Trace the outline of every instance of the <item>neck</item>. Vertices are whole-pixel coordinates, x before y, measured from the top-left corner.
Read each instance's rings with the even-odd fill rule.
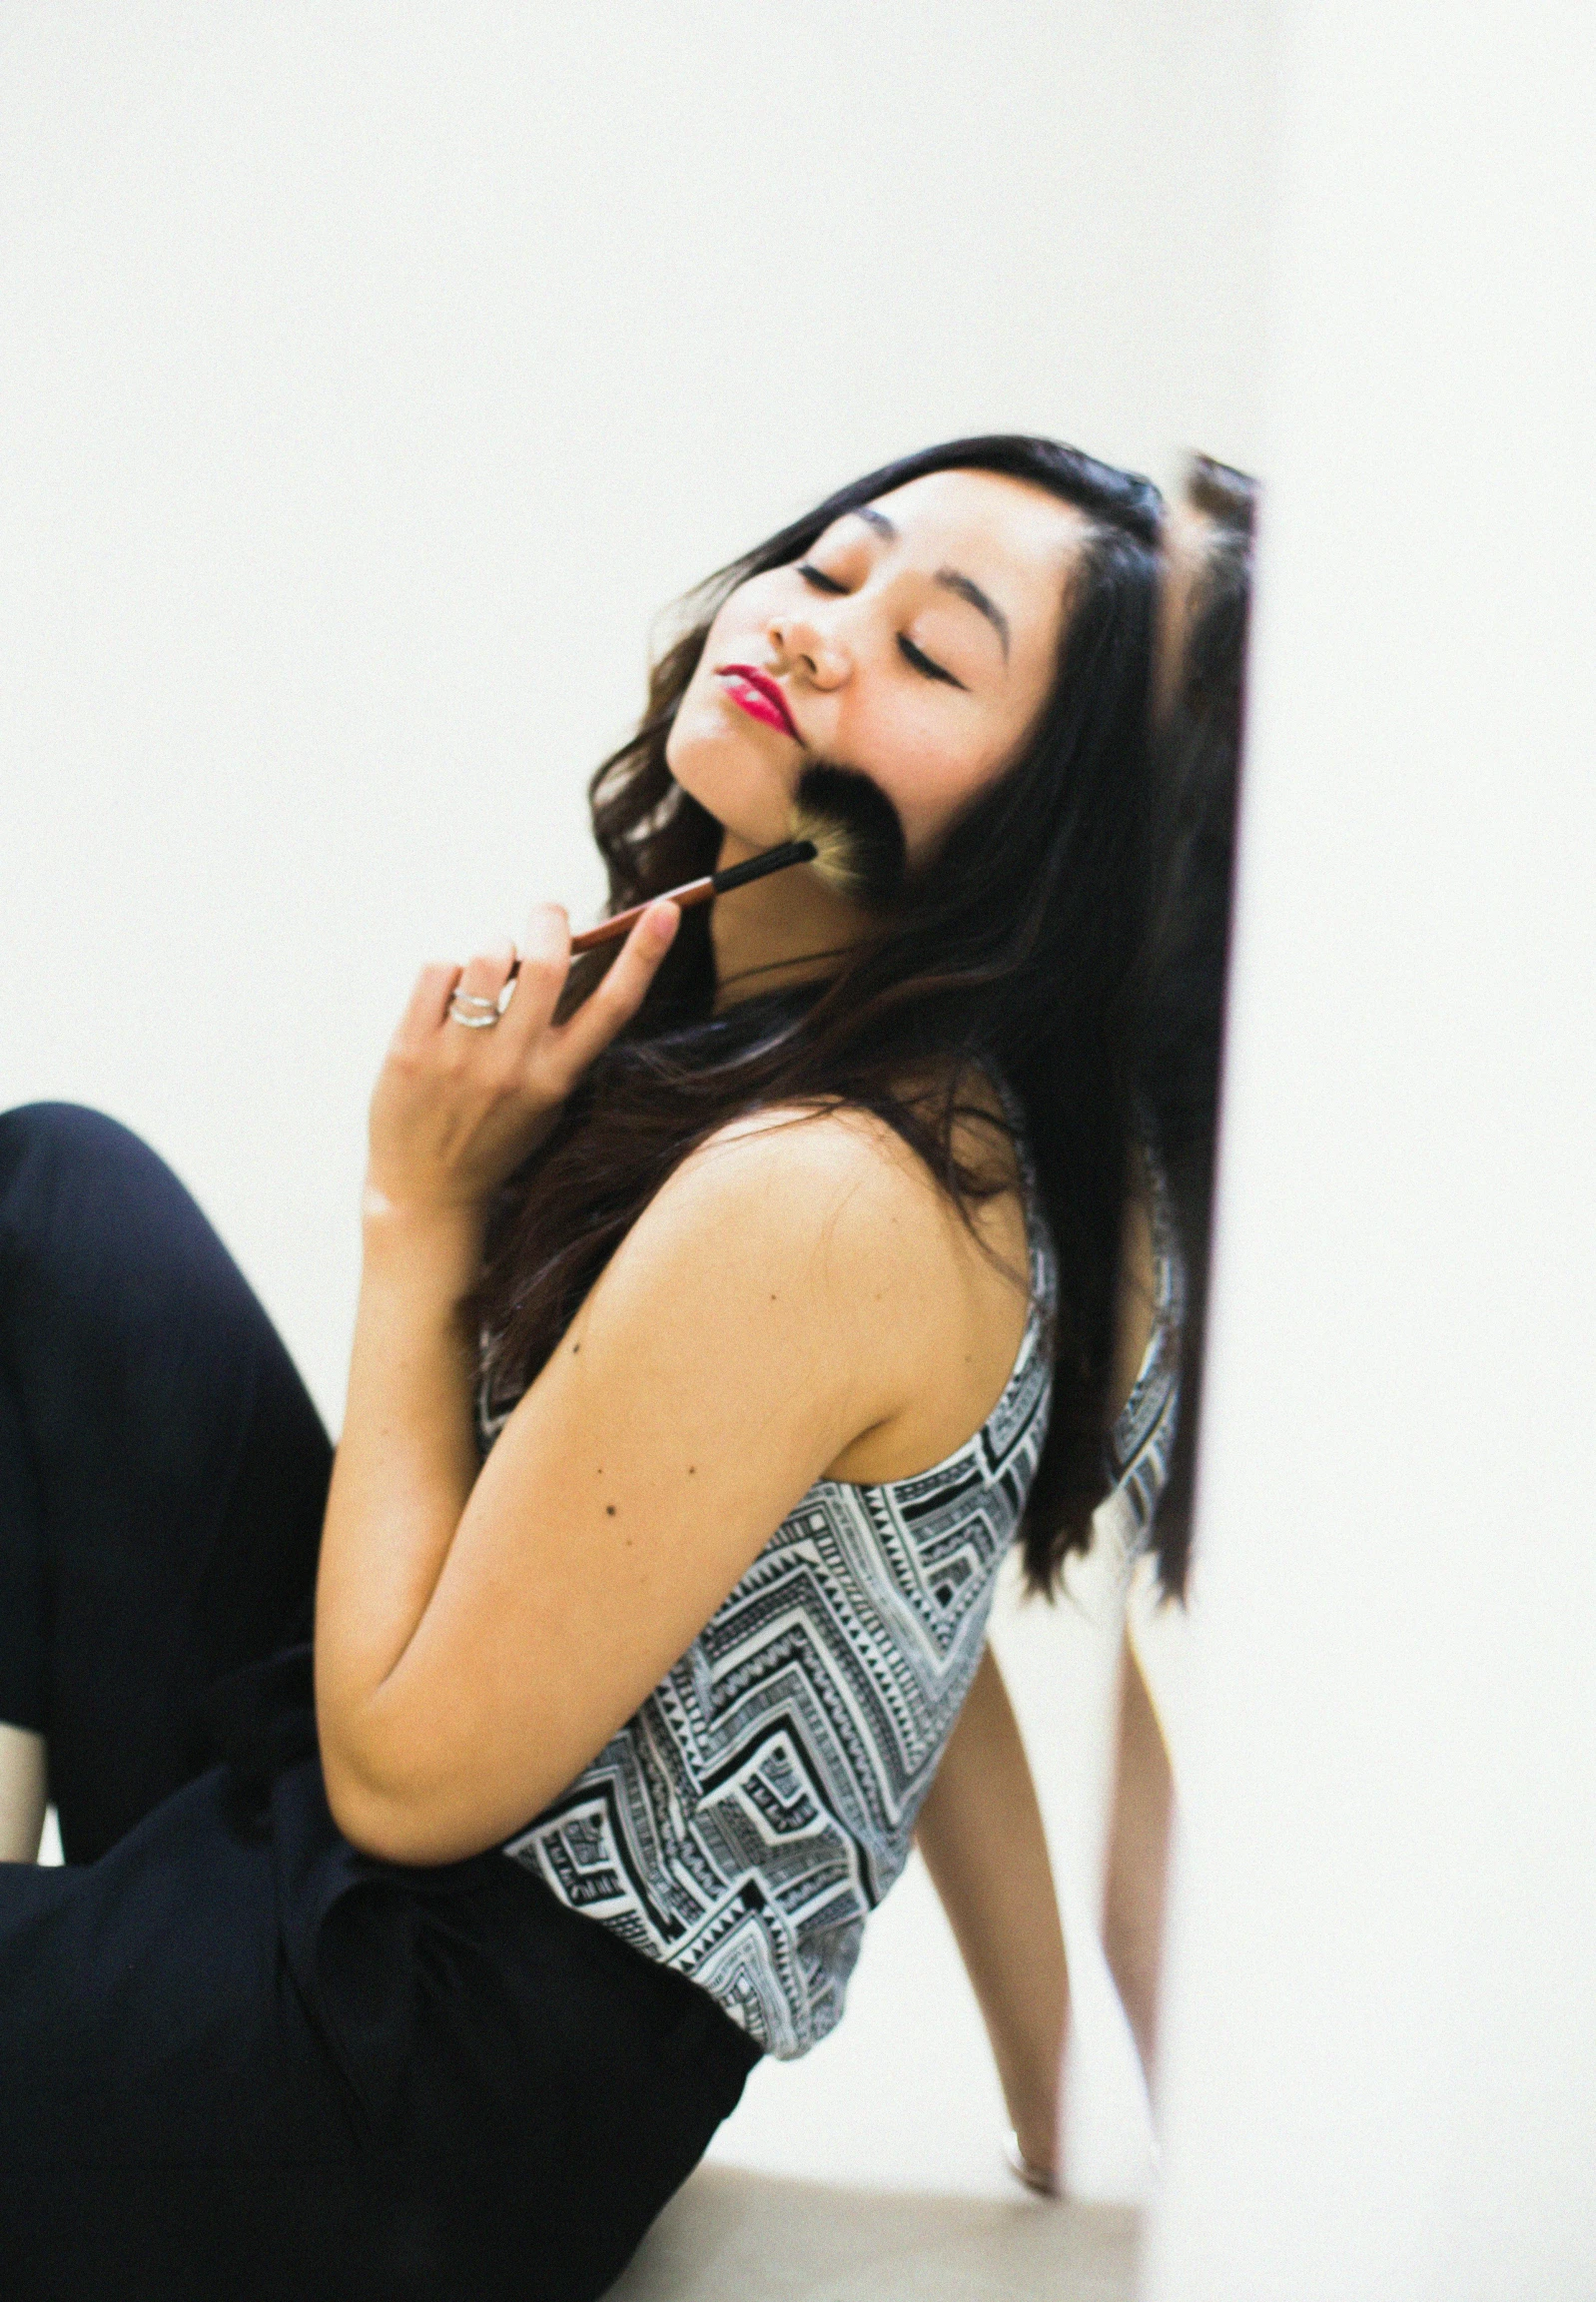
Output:
[[[745,998],[815,980],[836,971],[843,954],[869,936],[868,916],[825,884],[811,866],[797,866],[733,891],[715,900],[710,915],[710,936],[715,968],[717,1012]],[[722,870],[762,852],[727,832],[723,836],[715,867]]]

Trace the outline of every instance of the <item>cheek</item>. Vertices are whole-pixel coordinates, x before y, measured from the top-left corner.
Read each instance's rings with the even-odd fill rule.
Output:
[[[907,729],[900,718],[877,757],[876,778],[899,810],[912,863],[929,853],[964,805],[992,783],[1002,771],[1008,752],[993,743],[974,745],[949,741],[945,731]]]
[[[719,692],[714,665],[729,660],[760,660],[763,652],[763,627],[767,618],[759,609],[757,595],[765,579],[757,579],[740,587],[721,605],[710,626],[701,655],[683,700],[683,711]]]
[[[711,624],[705,650],[705,661],[724,660],[729,654],[747,653],[750,639],[762,640],[765,627],[775,612],[775,599],[780,587],[780,576],[774,572],[746,580],[723,601]]]
[[[724,604],[711,624],[700,658],[678,708],[676,719],[666,743],[666,763],[673,765],[683,743],[700,739],[721,726],[721,688],[714,669],[715,664],[747,654],[747,647],[737,645],[737,630],[728,609],[734,608],[738,595],[734,594],[732,600]]]

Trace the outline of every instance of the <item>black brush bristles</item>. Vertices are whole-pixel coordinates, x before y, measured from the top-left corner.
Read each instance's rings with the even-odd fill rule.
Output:
[[[897,810],[885,793],[862,771],[816,760],[802,770],[792,815],[792,836],[814,843],[816,872],[837,892],[870,912],[890,912],[902,887],[907,862],[905,836]]]

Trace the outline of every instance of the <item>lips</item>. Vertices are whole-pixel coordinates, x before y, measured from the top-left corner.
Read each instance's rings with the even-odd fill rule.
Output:
[[[774,680],[749,665],[730,663],[718,667],[717,673],[725,682],[732,699],[751,716],[777,728],[796,742],[801,742],[797,727],[780,689]]]

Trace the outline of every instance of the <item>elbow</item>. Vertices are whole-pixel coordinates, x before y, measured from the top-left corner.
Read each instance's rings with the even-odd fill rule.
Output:
[[[327,1784],[328,1805],[340,1833],[357,1852],[395,1867],[427,1868],[460,1862],[498,1842],[465,1832],[449,1821],[394,1797],[375,1794],[366,1788],[343,1785],[336,1789],[331,1780]]]
[[[395,1752],[373,1733],[375,1721],[351,1704],[330,1700],[327,1687],[319,1684],[317,1706],[318,1739],[325,1795],[333,1820],[344,1840],[359,1853],[389,1864],[417,1867],[448,1859],[433,1851],[423,1829],[424,1804],[406,1770],[394,1768]]]
[[[465,1845],[436,1797],[427,1797],[421,1784],[393,1777],[370,1762],[368,1756],[324,1732],[322,1736],[322,1767],[325,1793],[332,1818],[344,1839],[358,1852],[379,1861],[401,1867],[428,1867],[450,1862],[481,1850],[481,1840]]]
[[[395,1867],[423,1868],[454,1864],[498,1847],[532,1809],[508,1811],[483,1795],[483,1786],[472,1777],[441,1779],[432,1771],[395,1775],[381,1774],[358,1759],[324,1747],[323,1768],[325,1791],[332,1818],[343,1837],[358,1852]]]
[[[332,1818],[344,1840],[359,1853],[393,1865],[418,1867],[448,1859],[432,1851],[404,1802],[370,1782],[346,1762],[337,1761],[324,1751],[323,1770],[325,1791]]]
[[[551,1780],[552,1770],[517,1764],[495,1773],[478,1735],[454,1722],[405,1719],[380,1703],[367,1705],[353,1715],[333,1705],[319,1705],[319,1734],[325,1793],[334,1824],[355,1851],[397,1867],[423,1868],[459,1862],[498,1847],[563,1788],[576,1769]]]

